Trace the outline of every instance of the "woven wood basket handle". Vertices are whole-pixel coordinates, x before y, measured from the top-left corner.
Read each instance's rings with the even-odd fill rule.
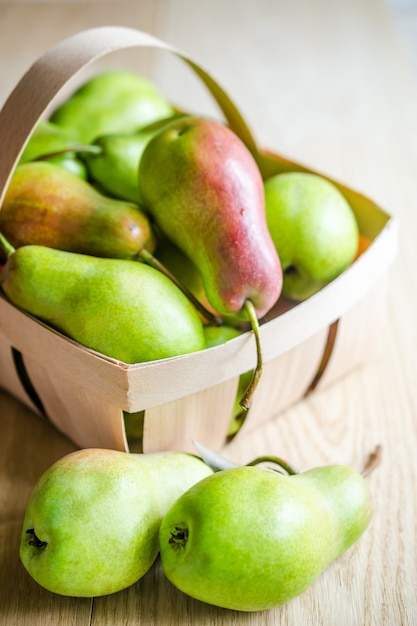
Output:
[[[21,79],[6,101],[0,113],[0,207],[19,158],[38,121],[69,80],[81,70],[99,58],[118,50],[139,47],[150,47],[168,51],[183,59],[195,72],[207,87],[217,102],[231,128],[246,144],[253,153],[257,153],[256,145],[251,133],[238,110],[229,97],[213,78],[199,65],[183,52],[147,33],[132,28],[117,26],[106,26],[85,30],[62,41],[50,49],[35,62]]]

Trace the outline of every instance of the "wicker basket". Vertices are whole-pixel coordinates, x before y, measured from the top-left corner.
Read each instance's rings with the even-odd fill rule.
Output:
[[[256,356],[253,333],[248,332],[220,346],[196,353],[153,362],[127,365],[85,348],[10,304],[5,297],[0,297],[0,385],[37,412],[45,416],[80,447],[102,447],[129,450],[123,413],[143,412],[143,452],[172,449],[193,450],[193,439],[215,450],[224,445],[240,375],[255,366]],[[268,314],[268,321],[261,325],[260,333],[264,351],[264,372],[247,417],[237,437],[264,422],[315,389],[324,387],[369,358],[386,323],[387,273],[397,250],[397,222],[363,195],[333,181],[348,199],[357,217],[361,233],[370,240],[370,245],[342,275],[309,299],[294,306],[279,305]],[[20,155],[36,124],[70,79],[80,70],[98,58],[120,49],[144,46],[163,49],[182,58],[196,73],[215,98],[230,126],[256,155],[264,177],[283,171],[312,171],[275,154],[258,151],[254,140],[239,112],[219,85],[197,64],[181,52],[141,31],[122,27],[104,27],[84,31],[61,42],[37,60],[19,82],[0,112],[0,190],[3,197]]]

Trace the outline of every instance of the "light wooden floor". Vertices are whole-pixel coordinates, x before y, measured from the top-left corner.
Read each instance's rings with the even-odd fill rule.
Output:
[[[411,626],[417,623],[417,454],[417,269],[417,82],[411,57],[406,51],[385,4],[379,0],[265,0],[193,1],[189,0],[119,1],[101,2],[0,2],[0,104],[35,58],[60,39],[83,28],[103,24],[124,24],[147,30],[185,50],[207,67],[238,103],[261,144],[323,172],[368,195],[401,221],[400,255],[390,275],[389,326],[381,336],[379,353],[365,366],[325,391],[318,392],[227,449],[228,457],[242,462],[264,453],[280,454],[303,470],[318,464],[338,462],[361,466],[368,452],[379,442],[384,448],[383,466],[369,479],[375,505],[372,525],[360,541],[327,570],[307,592],[285,606],[265,613],[241,614],[210,607],[184,597],[166,582],[158,565],[134,587],[110,597],[93,600],[58,597],[43,590],[27,576],[18,559],[18,545],[24,508],[31,489],[44,469],[75,446],[5,393],[0,391],[0,620],[1,626],[109,626],[206,624],[210,625]],[[124,55],[123,63],[153,77],[169,97],[181,106],[211,113],[213,106],[195,80],[174,60],[163,55]]]

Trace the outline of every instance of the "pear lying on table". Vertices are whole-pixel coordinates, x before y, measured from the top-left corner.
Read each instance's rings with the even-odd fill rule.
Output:
[[[200,350],[206,348],[202,323],[194,307],[173,282],[162,273],[142,263],[127,260],[99,258],[35,245],[24,246],[15,250],[0,236],[0,241],[9,255],[0,277],[1,287],[12,303],[35,316],[87,347],[125,363],[134,363],[165,358]]]
[[[40,161],[23,164],[17,167],[7,191],[0,214],[0,230],[14,247],[30,244],[42,245],[68,251],[113,258],[134,258],[144,249],[151,251],[155,248],[156,240],[152,227],[146,215],[134,204],[110,198],[98,192],[92,185],[55,165]]]
[[[243,611],[260,611],[285,603],[307,589],[330,563],[336,559],[360,537],[367,527],[371,517],[371,506],[369,488],[363,476],[350,467],[339,465],[330,465],[312,469],[303,473],[288,476],[264,467],[244,467],[224,470],[205,478],[185,492],[172,506],[163,519],[160,529],[160,551],[163,568],[169,580],[180,590],[196,599],[225,608]]]
[[[263,179],[254,157],[238,136],[223,124],[205,118],[189,116],[167,126],[150,140],[143,153],[139,168],[139,187],[143,208],[152,215],[162,232],[190,258],[200,273],[205,293],[213,309],[223,316],[233,316],[237,319],[249,320],[256,339],[257,362],[252,379],[241,400],[242,408],[248,409],[263,369],[258,320],[278,301],[282,286],[282,274],[280,262],[266,224]]]
[[[157,454],[140,455],[100,449],[87,449],[72,453],[60,459],[43,474],[33,489],[26,509],[20,545],[20,557],[23,565],[36,582],[50,591],[61,595],[91,597],[114,593],[131,585],[141,578],[151,567],[159,551],[158,532],[161,519],[168,508],[188,487],[213,472],[208,466],[196,457],[183,453],[170,452]]]

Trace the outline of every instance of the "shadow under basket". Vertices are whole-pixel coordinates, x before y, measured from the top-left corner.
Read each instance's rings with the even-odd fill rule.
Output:
[[[126,431],[128,420],[138,420],[141,450],[148,452],[167,450],[195,451],[193,440],[217,451],[227,443],[229,427],[240,375],[256,367],[256,352],[253,332],[249,331],[219,346],[195,353],[158,361],[128,365],[87,349],[12,305],[5,297],[0,296],[0,386],[53,424],[79,446],[132,450]],[[340,276],[305,302],[290,304],[281,299],[261,323],[260,334],[263,350],[264,370],[250,409],[235,438],[241,437],[316,389],[322,389],[369,359],[375,350],[387,321],[388,271],[396,255],[398,242],[398,222],[365,196],[332,180],[346,197],[356,215],[363,241],[368,243],[353,264]],[[19,157],[42,113],[74,73],[95,59],[123,47],[151,46],[167,50],[183,59],[205,83],[219,104],[229,124],[254,152],[253,140],[239,113],[224,92],[211,77],[186,55],[145,33],[122,27],[102,27],[80,33],[59,44],[35,63],[14,90],[0,113],[0,133],[2,137],[0,152],[0,189],[6,189]],[[311,170],[271,152],[257,151],[256,157],[264,178],[280,172]],[[34,101],[23,97],[35,88],[43,94],[35,110],[19,115],[19,102]],[[51,74],[51,68],[58,68],[59,80]]]

